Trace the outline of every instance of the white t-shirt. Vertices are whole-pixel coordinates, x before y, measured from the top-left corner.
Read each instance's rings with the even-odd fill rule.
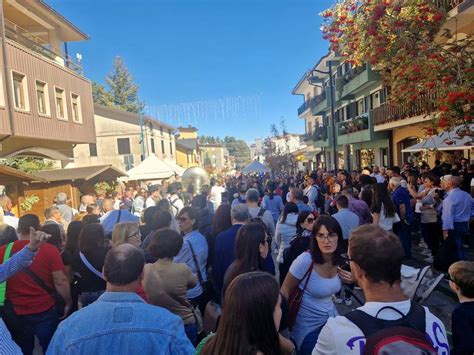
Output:
[[[212,203],[215,211],[219,207],[222,202],[222,193],[224,193],[226,191],[224,187],[216,185],[212,187],[210,193],[210,197],[209,199]]]
[[[14,216],[5,215],[3,219],[5,224],[6,224],[12,227],[16,230],[18,229],[18,226],[19,218],[18,218]]]
[[[352,354],[357,355],[361,354],[361,347],[365,342],[365,338],[361,330],[353,323],[343,316],[339,316],[334,318],[329,318],[326,324],[321,331],[316,345],[312,353],[313,355],[324,354]],[[443,323],[428,310],[425,306],[426,320],[426,332],[434,347],[438,354],[449,355],[449,345]],[[389,306],[394,307],[405,315],[409,312],[411,304],[409,300],[404,301],[387,303],[379,302],[367,302],[364,306],[357,308],[374,317],[381,308]],[[395,320],[400,318],[400,314],[390,309],[386,309],[379,313],[378,318],[386,320]]]
[[[156,203],[154,199],[150,196],[146,199],[145,204],[145,208],[150,208],[148,207],[156,206]]]

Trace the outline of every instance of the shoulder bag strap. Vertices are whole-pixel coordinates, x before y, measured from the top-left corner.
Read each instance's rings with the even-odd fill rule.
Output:
[[[304,286],[303,291],[304,292],[306,288],[310,278],[310,276],[312,272],[314,266],[314,262],[312,261],[310,266],[306,273],[305,274],[303,278],[302,280],[301,278],[299,285],[298,283],[298,287],[304,279],[305,277],[306,279]]]
[[[3,281],[5,282],[0,283],[0,306],[3,306],[5,302],[6,294],[6,282],[7,280]],[[10,258],[11,252],[14,242],[10,242],[6,247],[4,255],[2,264],[3,264]]]
[[[35,283],[43,289],[49,294],[52,295],[54,294],[54,290],[47,286],[43,280],[33,272],[30,268],[27,268],[22,271],[27,274],[28,274]]]
[[[117,225],[120,221],[121,215],[122,210],[120,208],[119,210],[116,222]]]
[[[186,241],[189,245],[192,255],[193,260],[195,264],[197,270],[199,281],[202,287],[203,282],[203,278],[201,273],[197,259],[193,249],[192,245],[189,240],[186,240]]]
[[[102,273],[101,273],[91,264],[90,263],[82,252],[79,252],[79,257],[80,255],[81,260],[88,269],[98,277],[104,280]]]

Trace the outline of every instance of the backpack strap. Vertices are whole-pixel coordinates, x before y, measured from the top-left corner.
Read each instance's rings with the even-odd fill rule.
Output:
[[[389,328],[393,326],[403,326],[415,329],[425,334],[426,330],[425,308],[411,301],[410,311],[405,315],[393,307],[389,306],[381,308],[374,317],[360,310],[352,311],[344,316],[357,326],[362,332],[367,339],[380,330],[385,328]],[[386,309],[390,309],[402,314],[402,318],[395,320],[384,320],[377,317],[381,311]]]
[[[188,240],[185,241],[189,244],[189,245],[192,255],[193,260],[197,269],[197,271],[199,282],[201,285],[202,287],[204,281],[199,267],[199,263],[198,263],[196,255],[195,256],[194,250],[190,241]]]
[[[90,263],[82,252],[79,252],[79,255],[81,260],[87,268],[88,269],[94,274],[98,277],[104,280],[102,273],[101,273]]]
[[[54,290],[47,286],[45,282],[29,268],[27,268],[22,271],[27,274],[28,274],[33,281],[44,290],[49,294],[52,295],[54,294]]]
[[[266,210],[267,209],[261,208],[260,209],[256,217],[256,218],[260,218],[260,220],[263,216]]]
[[[5,301],[6,297],[6,281],[8,280],[6,280],[1,283],[0,284],[0,306],[4,306]],[[7,245],[5,250],[2,264],[6,264],[4,263],[10,258],[11,252],[14,242],[12,242]]]
[[[175,205],[175,202],[177,202],[179,198],[175,198],[175,199],[171,201],[170,199],[170,204],[175,210],[176,208],[176,212],[178,212],[179,208]]]

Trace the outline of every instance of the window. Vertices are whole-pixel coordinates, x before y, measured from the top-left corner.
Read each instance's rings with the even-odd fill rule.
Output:
[[[357,101],[357,115],[361,115],[361,114],[365,113],[364,103],[364,99],[361,99]]]
[[[121,155],[126,155],[130,154],[130,143],[129,138],[118,138],[117,140],[118,150],[118,154]]]
[[[26,75],[15,72],[12,72],[14,101],[15,108],[19,110],[29,111],[28,95],[27,90],[27,86]]]
[[[151,138],[150,141],[151,149],[152,153],[155,153],[155,143],[153,138]]]
[[[76,94],[72,93],[71,94],[71,98],[72,116],[73,122],[82,123],[82,116],[81,107],[80,96]]]
[[[380,92],[378,91],[371,95],[372,103],[372,108],[376,108],[380,106]]]
[[[164,135],[163,131],[163,127],[161,125],[160,129],[160,133],[162,137]]]
[[[49,98],[48,87],[46,83],[38,80],[36,80],[36,87],[37,103],[38,113],[42,115],[50,116],[50,111]]]
[[[97,157],[97,147],[95,143],[91,143],[90,145],[89,143],[89,147],[90,157]]]
[[[65,90],[58,87],[55,87],[55,102],[56,114],[57,118],[65,120],[67,120],[66,101]]]
[[[169,145],[170,145],[170,154],[173,155],[173,146],[171,141]]]
[[[165,154],[165,147],[164,142],[165,141],[161,140],[161,148],[162,154]]]

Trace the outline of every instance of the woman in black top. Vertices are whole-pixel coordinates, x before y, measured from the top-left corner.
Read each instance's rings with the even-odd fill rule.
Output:
[[[104,263],[106,254],[111,248],[105,239],[105,233],[101,224],[90,224],[83,227],[79,236],[79,252],[74,256],[73,265],[73,270],[80,275],[80,288],[81,292],[80,299],[82,306],[84,307],[95,301],[105,291],[106,283],[102,276],[102,270]]]

